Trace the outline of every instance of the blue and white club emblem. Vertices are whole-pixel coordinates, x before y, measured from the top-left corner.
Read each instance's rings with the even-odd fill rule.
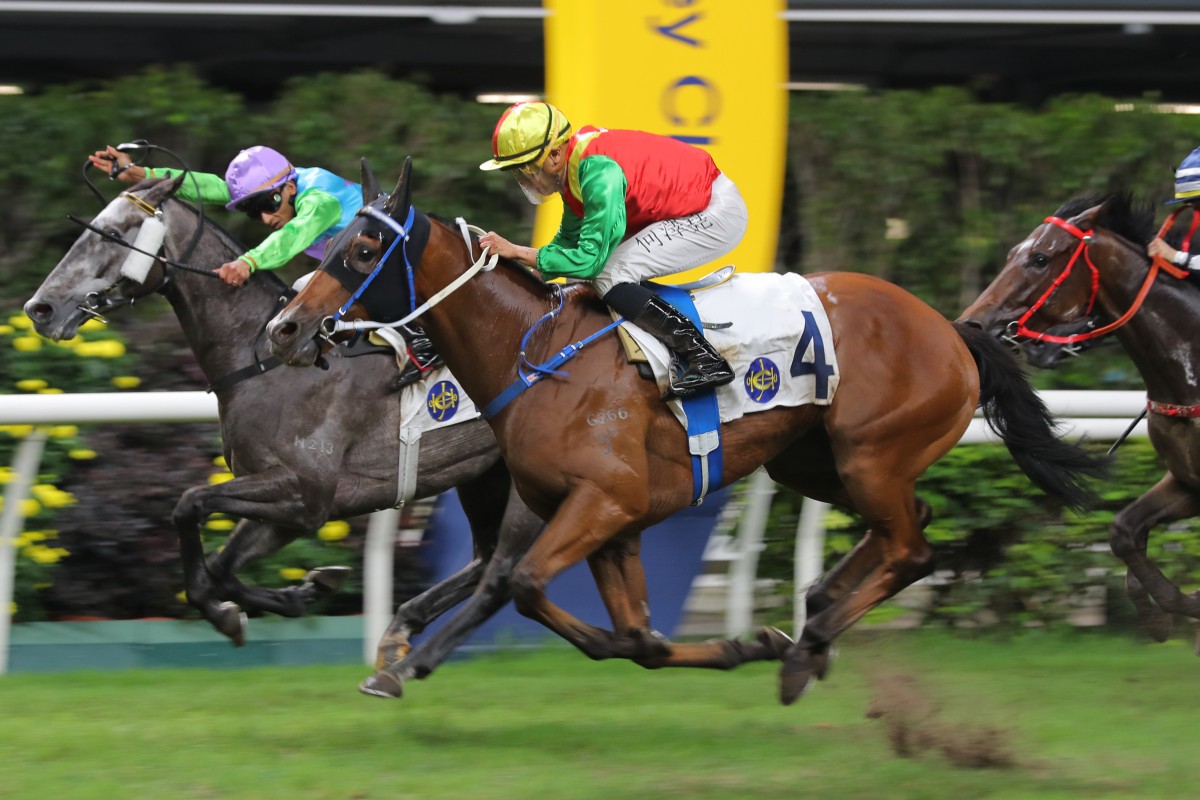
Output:
[[[426,399],[426,409],[433,420],[443,422],[450,420],[458,410],[459,404],[459,390],[452,381],[443,380],[436,383],[430,390]]]
[[[780,387],[781,374],[779,369],[770,359],[763,357],[758,357],[751,362],[744,379],[744,386],[748,397],[756,403],[765,404],[775,397]]]

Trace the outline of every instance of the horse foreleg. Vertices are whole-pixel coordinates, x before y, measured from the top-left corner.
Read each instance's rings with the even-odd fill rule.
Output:
[[[440,629],[402,658],[383,665],[377,664],[378,672],[361,683],[360,691],[374,696],[387,697],[401,697],[405,680],[426,678],[452,652],[511,599],[510,579],[515,566],[541,531],[544,523],[520,501],[515,491],[510,489],[510,497],[499,527],[499,535],[494,546],[486,548],[490,556],[484,569],[483,561],[478,561],[483,577],[465,587],[467,591],[474,587],[474,595]],[[434,605],[423,612],[419,623],[421,628],[446,610],[442,606],[451,599],[433,599]],[[389,631],[404,626],[415,612],[407,609],[413,600],[398,611]],[[381,657],[392,638],[386,634],[379,645]],[[464,585],[470,579],[461,572],[456,577],[462,576]]]
[[[556,575],[601,549],[618,534],[630,537],[635,515],[614,501],[607,491],[590,483],[578,487],[562,502],[543,532],[514,570],[512,584],[514,602],[519,613],[541,623],[595,660],[617,657],[633,657],[641,652],[632,637],[618,637],[609,632],[583,622],[551,602],[545,595],[545,588]]]
[[[486,562],[476,557],[468,565],[401,605],[378,643],[375,665],[377,670],[381,670],[407,657],[412,650],[411,637],[420,634],[428,624],[471,595],[479,585],[485,573]]]
[[[276,552],[300,536],[304,531],[272,522],[253,520],[242,520],[236,526],[224,547],[208,558],[208,567],[220,599],[231,600],[246,609],[269,612],[288,617],[302,616],[307,605],[337,589],[349,569],[336,567],[319,568],[310,572],[301,586],[276,589],[248,586],[236,578],[236,573],[247,564]]]
[[[238,645],[244,644],[246,617],[234,602],[219,603],[221,585],[217,583],[205,560],[199,529],[201,522],[214,512],[221,512],[242,517],[275,522],[282,526],[291,523],[303,524],[307,515],[301,501],[286,499],[301,497],[299,486],[295,484],[294,475],[267,472],[233,479],[222,484],[193,487],[184,492],[177,504],[172,517],[179,538],[181,558],[188,601],[219,631]],[[314,530],[324,520],[313,518],[310,529]],[[230,575],[224,574],[220,577],[227,588]]]
[[[1126,589],[1146,630],[1157,641],[1166,641],[1171,629],[1171,614],[1176,613],[1200,620],[1200,598],[1196,594],[1186,595],[1166,577],[1147,553],[1149,531],[1156,526],[1200,514],[1200,498],[1168,472],[1157,484],[1116,515],[1109,533],[1111,550],[1127,565]]]

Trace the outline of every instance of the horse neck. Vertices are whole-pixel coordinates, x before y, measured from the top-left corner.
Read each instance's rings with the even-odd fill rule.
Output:
[[[478,273],[419,319],[441,356],[469,396],[482,403],[489,401],[516,379],[522,336],[544,315],[558,306],[557,292],[529,274],[525,268],[512,262],[501,261],[494,270]],[[415,275],[418,303],[431,296],[466,271],[474,261],[474,254],[468,252],[460,233],[433,220],[429,242]],[[529,359],[535,361],[540,352],[536,343],[546,339],[537,335],[530,346]],[[548,336],[555,323],[547,321],[542,332]]]
[[[220,280],[177,268],[168,268],[171,278],[162,291],[174,310],[190,347],[206,377],[212,382],[231,372],[254,362],[258,335],[276,308],[277,294],[268,279],[254,276],[243,287],[232,287]],[[191,254],[186,253],[199,221],[194,213],[172,201],[163,206],[168,235],[165,253],[169,258],[180,259],[186,255],[188,264],[199,269],[212,269],[240,255],[224,238],[209,221]],[[259,346],[259,358],[266,358],[266,348]]]
[[[1200,388],[1197,374],[1200,370],[1200,290],[1161,271],[1140,307],[1127,323],[1116,331],[1116,335],[1142,377],[1150,397],[1163,402],[1200,403]],[[1116,320],[1134,305],[1149,267],[1139,253],[1119,243],[1113,243],[1101,254],[1101,283],[1099,300],[1108,315]]]

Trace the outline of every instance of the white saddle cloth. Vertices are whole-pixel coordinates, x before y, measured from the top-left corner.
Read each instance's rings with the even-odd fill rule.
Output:
[[[805,277],[796,274],[742,273],[721,284],[692,292],[700,317],[705,323],[729,326],[704,331],[706,337],[731,366],[739,379],[716,390],[721,422],[730,422],[744,415],[773,408],[813,404],[829,405],[837,389],[839,372],[828,318],[817,294]],[[622,325],[646,354],[661,391],[666,391],[670,355],[661,342],[627,321]],[[672,399],[669,403],[679,420],[687,425],[680,400]],[[806,311],[816,329],[806,334]],[[818,378],[816,366],[825,374],[824,380]],[[818,353],[818,337],[824,352]],[[824,367],[816,363],[822,354]],[[804,340],[804,350],[796,353]]]

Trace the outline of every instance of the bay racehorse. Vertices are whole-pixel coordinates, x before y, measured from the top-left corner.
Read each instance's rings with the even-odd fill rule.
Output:
[[[980,402],[1023,470],[1044,490],[1072,504],[1087,503],[1086,476],[1098,466],[1087,453],[1053,436],[1053,422],[1008,349],[974,327],[952,324],[912,294],[865,274],[827,273],[809,276],[829,318],[843,375],[830,406],[782,407],[747,415],[720,427],[724,450],[722,484],[730,484],[764,464],[772,478],[805,494],[859,513],[870,525],[864,539],[807,595],[808,621],[795,644],[779,632],[762,630],[754,642],[667,643],[651,635],[636,541],[642,530],[692,502],[693,477],[685,431],[660,397],[658,386],[630,366],[615,335],[600,337],[559,368],[562,374],[540,380],[489,419],[522,497],[549,524],[511,576],[517,610],[551,628],[592,658],[627,657],[646,667],[682,666],[728,668],[747,661],[782,659],[780,699],[789,704],[827,670],[833,640],[877,604],[931,571],[932,550],[922,531],[930,518],[930,506],[915,496],[915,480],[959,441]],[[590,287],[549,285],[513,261],[485,270],[477,240],[410,207],[409,160],[391,197],[379,193],[327,252],[320,270],[267,328],[276,354],[291,364],[312,364],[322,322],[340,308],[394,321],[418,303],[441,300],[419,316],[423,326],[467,392],[482,407],[515,383],[521,360],[537,363],[605,328],[612,320]],[[615,627],[611,633],[588,625],[549,602],[543,589],[564,568],[588,558]],[[368,681],[386,694],[393,678],[386,669]],[[428,236],[422,254],[405,270],[410,245]],[[525,334],[544,315],[560,306],[561,311],[529,337]],[[351,298],[382,260],[379,279]],[[800,319],[787,319],[780,326],[803,326]],[[399,242],[402,225],[412,241]]]
[[[1145,382],[1148,398],[1148,431],[1152,445],[1167,467],[1160,481],[1116,515],[1108,533],[1112,552],[1127,565],[1126,588],[1146,629],[1159,642],[1169,637],[1173,613],[1200,620],[1200,592],[1183,593],[1147,553],[1151,529],[1200,514],[1200,380],[1200,288],[1187,272],[1168,263],[1149,259],[1145,245],[1155,236],[1153,208],[1137,205],[1127,193],[1074,199],[1057,210],[1010,251],[1003,270],[958,320],[993,334],[1064,346],[1090,342],[1111,335],[1121,343]],[[1099,322],[1086,332],[1048,334],[1046,326],[1076,324],[1092,314]],[[1178,229],[1167,234],[1168,241],[1180,239]],[[1173,229],[1173,216],[1162,231]]]
[[[392,386],[398,373],[392,354],[345,357],[337,347],[326,353],[327,370],[273,369],[262,333],[266,323],[293,292],[273,273],[257,272],[243,288],[228,287],[209,270],[245,251],[227,234],[175,196],[180,179],[142,182],[109,203],[82,234],[24,307],[39,333],[53,340],[70,339],[83,321],[157,293],[167,298],[218,401],[224,454],[235,477],[224,483],[196,486],[184,492],[174,510],[189,603],[234,643],[243,643],[246,623],[240,607],[299,617],[309,603],[341,582],[338,568],[313,571],[302,586],[272,589],[243,585],[234,574],[250,561],[271,554],[299,536],[312,535],[325,521],[368,513],[397,503],[400,478],[399,437],[404,391]],[[475,539],[476,558],[459,572],[402,605],[379,646],[378,666],[396,663],[399,675],[423,677],[508,600],[507,575],[543,526],[517,497],[489,426],[478,418],[423,433],[410,490],[414,497],[430,497],[456,486]],[[154,260],[141,281],[122,276],[123,265],[147,220],[160,217],[165,228],[164,259]],[[205,561],[199,527],[215,511],[241,518],[224,548]],[[468,597],[459,614],[411,653],[409,637]]]

